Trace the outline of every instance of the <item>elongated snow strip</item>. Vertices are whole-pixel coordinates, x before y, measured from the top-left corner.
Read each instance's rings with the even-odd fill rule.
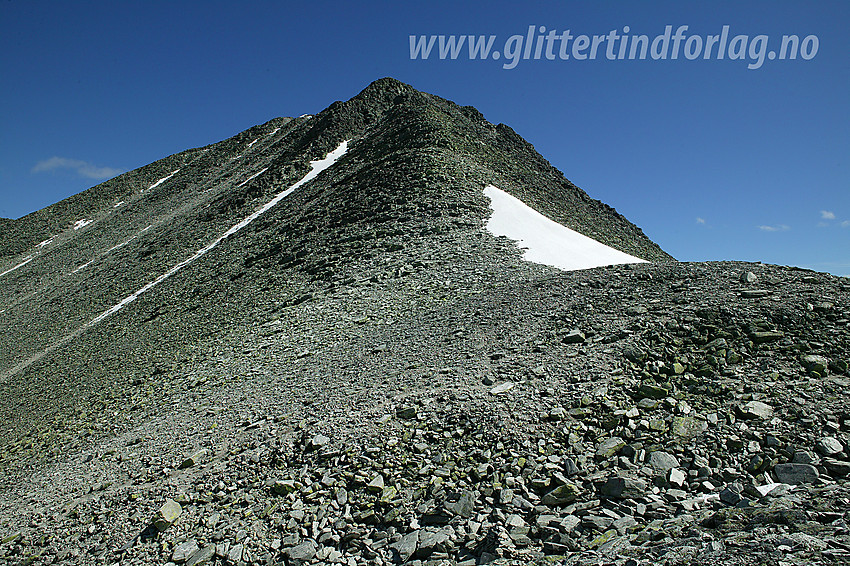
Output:
[[[34,259],[35,256],[28,256],[24,261],[5,271],[1,273],[0,272],[0,277],[1,277],[18,269],[24,266]]]
[[[332,165],[347,151],[349,140],[345,140],[322,160],[311,161],[312,170],[290,187],[278,194],[262,207],[229,229],[215,240],[188,258],[180,262],[164,273],[135,292],[128,296],[90,321],[33,356],[8,370],[0,377],[0,381],[5,381],[37,361],[47,354],[66,344],[89,328],[94,326],[115,313],[138,298],[201,257],[216,247],[223,241],[238,232],[268,211],[299,187],[310,181]]]
[[[96,324],[134,301],[140,296],[156,286],[216,247],[223,241],[248,225],[277,204],[296,189],[314,178],[325,169],[329,167],[347,151],[348,140],[339,145],[337,149],[327,155],[323,160],[311,161],[312,169],[301,179],[293,185],[280,193],[262,207],[232,227],[212,242],[185,260],[175,265],[171,269],[101,314],[90,322],[88,326]]]
[[[646,262],[644,260],[630,255],[605,245],[595,240],[568,228],[550,219],[528,206],[520,200],[492,185],[488,185],[483,191],[490,199],[493,212],[486,226],[488,231],[498,236],[505,236],[518,242],[519,247],[524,248],[523,259],[527,261],[552,266],[562,270],[571,271],[611,265]]]
[[[237,188],[244,186],[247,183],[260,175],[265,172],[268,168],[269,167],[266,167],[243,181],[238,185],[237,184]]]
[[[168,180],[181,170],[177,169],[167,176],[163,178],[160,179],[149,186],[147,190],[150,190],[155,188]]]

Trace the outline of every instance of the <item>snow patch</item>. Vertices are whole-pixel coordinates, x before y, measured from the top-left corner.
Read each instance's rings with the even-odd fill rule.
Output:
[[[90,260],[90,261],[86,263],[79,266],[70,273],[75,274],[84,269],[90,265],[94,262],[94,260]]]
[[[167,176],[163,178],[160,179],[151,185],[149,186],[147,190],[150,190],[155,188],[168,180],[181,170],[177,169]]]
[[[268,134],[269,136],[273,135],[279,131],[280,129],[280,127],[278,127],[273,130],[273,131]]]
[[[93,326],[109,316],[119,311],[125,306],[133,302],[139,297],[213,249],[226,239],[235,234],[273,207],[299,187],[313,179],[339,159],[347,151],[349,139],[341,143],[335,150],[331,152],[323,159],[310,162],[312,169],[297,182],[277,195],[262,207],[229,229],[215,240],[188,258],[172,267],[169,271],[161,275],[98,316],[88,323],[86,327]]]
[[[238,185],[237,184],[237,188],[244,186],[247,183],[257,177],[263,173],[267,170],[268,170],[268,166],[257,173],[248,178]]]
[[[22,267],[27,264],[33,260],[35,256],[28,256],[24,261],[9,269],[1,273],[0,272],[0,277],[12,272]]]
[[[75,222],[72,229],[76,231],[92,223],[94,221],[92,220],[88,220],[84,218]]]
[[[305,118],[309,119],[313,117],[312,115],[308,114],[303,114],[298,117],[300,118]]]
[[[248,144],[247,147],[248,148],[252,147],[259,139],[259,137]]]
[[[125,246],[134,240],[138,236],[134,236],[129,239],[123,242],[108,249],[106,253],[110,253],[111,252],[119,249]]]
[[[35,246],[38,248],[43,248],[52,243],[56,236],[52,236],[48,239],[44,241],[43,241]]]
[[[113,205],[113,208],[117,208],[121,206],[126,203],[123,201],[119,201]]]
[[[519,246],[524,249],[523,260],[543,264],[569,271],[604,266],[631,263],[641,263],[645,261],[612,248],[557,223],[529,207],[520,200],[492,185],[484,187],[484,194],[490,199],[493,212],[486,225],[487,230],[497,236],[505,236],[518,242]]]

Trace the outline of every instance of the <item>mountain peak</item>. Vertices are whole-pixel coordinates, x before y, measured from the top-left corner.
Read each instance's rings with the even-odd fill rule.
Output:
[[[754,553],[764,546],[749,538],[762,511],[808,513],[838,541],[844,524],[830,509],[847,507],[847,447],[848,287],[837,278],[761,264],[678,264],[623,216],[575,186],[508,126],[490,124],[477,111],[383,78],[348,101],[335,103],[315,116],[273,119],[220,142],[165,157],[23,218],[0,225],[0,519],[7,531],[0,554],[8,562],[248,563],[409,563],[410,559],[463,563],[562,561],[596,562],[621,556],[693,556],[694,528],[714,559],[725,535],[736,549],[743,539]]]

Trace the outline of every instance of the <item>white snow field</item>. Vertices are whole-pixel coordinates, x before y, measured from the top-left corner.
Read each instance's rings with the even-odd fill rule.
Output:
[[[517,241],[520,248],[524,248],[523,259],[527,261],[551,266],[566,271],[629,263],[642,263],[647,261],[632,256],[617,250],[570,229],[550,219],[526,205],[522,201],[492,185],[484,187],[484,194],[490,199],[493,212],[486,225],[487,230],[497,236],[505,236],[510,239]]]

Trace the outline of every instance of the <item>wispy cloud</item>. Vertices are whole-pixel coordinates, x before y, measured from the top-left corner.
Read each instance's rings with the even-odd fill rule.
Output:
[[[774,232],[785,231],[790,230],[790,226],[782,224],[782,225],[773,226],[763,225],[758,226],[757,228],[763,231],[770,232]]]
[[[850,220],[846,220],[841,223],[841,227],[847,228],[850,227]]]
[[[698,217],[696,219],[696,223],[701,225],[705,225],[706,224],[706,220],[704,218]]]
[[[99,167],[85,161],[55,156],[48,159],[40,161],[32,168],[31,173],[37,173],[62,169],[68,169],[74,171],[80,176],[98,180],[110,178],[124,172],[122,169],[110,167]]]
[[[820,211],[821,217],[822,219],[829,220],[833,220],[836,218],[835,214],[831,211],[822,210]]]

